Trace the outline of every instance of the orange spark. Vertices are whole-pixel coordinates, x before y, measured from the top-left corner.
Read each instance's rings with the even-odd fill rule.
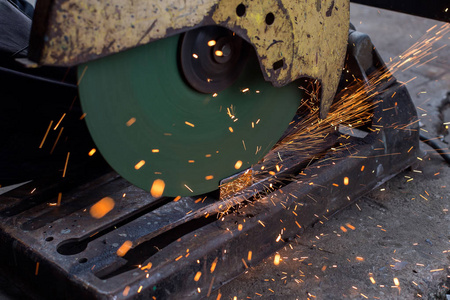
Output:
[[[184,184],[185,187],[192,193],[193,193],[193,191],[188,185]]]
[[[185,124],[191,127],[195,127],[195,125],[187,121],[185,121]]]
[[[145,161],[143,160],[139,161],[134,167],[137,171],[138,170],[143,166],[145,165]]]
[[[61,127],[60,131],[56,139],[52,148],[50,152],[50,154],[52,154],[60,138],[63,131],[64,127]]]
[[[393,280],[396,287],[397,285],[397,288],[400,284],[398,278],[394,278]]]
[[[62,197],[62,193],[58,193],[57,206],[60,206]]]
[[[93,218],[99,219],[103,217],[113,209],[115,205],[115,203],[113,199],[109,197],[104,197],[90,208],[90,213]]]
[[[345,184],[343,185],[348,185],[349,183],[349,178],[348,177],[344,177],[343,183]]]
[[[349,223],[347,223],[346,226],[352,230],[353,230],[357,229],[352,225]]]
[[[436,272],[445,270],[442,268],[440,269],[429,270],[431,271],[429,272]]]
[[[280,261],[281,257],[280,259],[280,254],[277,253],[274,258],[274,265],[279,265]]]
[[[158,197],[162,196],[163,193],[165,188],[165,183],[164,181],[160,179],[156,179],[153,183],[150,192],[153,197]]]
[[[248,266],[244,259],[243,258],[241,259],[246,269],[248,269]]]
[[[213,273],[216,267],[218,261],[218,257],[216,257],[214,261],[212,263],[210,270],[211,273]]]
[[[55,126],[53,130],[56,130],[59,126],[62,121],[66,115],[66,113],[64,113],[58,122]]]
[[[195,276],[194,278],[194,282],[195,280],[197,282],[200,278],[202,274],[200,271],[198,271]]]
[[[128,127],[132,125],[136,122],[136,118],[133,117],[129,119],[126,123],[126,124]]]
[[[130,250],[132,246],[132,242],[128,240],[127,240],[119,247],[116,253],[117,255],[121,257],[125,256],[126,253]]]
[[[90,150],[88,154],[89,156],[93,156],[96,152],[96,149],[94,148]]]
[[[78,80],[77,85],[77,86],[81,83],[81,79],[82,80],[84,76],[86,71],[87,71],[88,66],[84,66],[86,67],[84,68],[81,75]]]
[[[68,164],[70,153],[69,151],[67,154],[67,155],[64,169],[62,177],[64,178],[66,174]]]
[[[124,295],[122,296],[127,296],[130,290],[130,286],[126,286],[122,294]]]
[[[54,120],[50,121],[50,123],[44,136],[39,147],[40,149],[42,148],[45,141],[51,128],[53,121]]]
[[[238,160],[235,164],[235,169],[240,169],[243,163],[241,162],[243,161]]]

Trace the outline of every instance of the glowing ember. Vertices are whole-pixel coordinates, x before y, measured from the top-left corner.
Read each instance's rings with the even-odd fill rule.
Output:
[[[126,124],[128,127],[132,125],[136,122],[136,118],[133,117],[129,119],[126,123]]]
[[[191,127],[195,127],[195,125],[187,121],[185,121],[185,124]]]
[[[60,206],[61,204],[62,197],[62,193],[58,193],[57,206]]]
[[[400,284],[398,278],[394,278],[393,280],[396,287],[397,285],[397,288]]]
[[[240,169],[243,163],[241,162],[243,161],[238,160],[235,164],[234,168],[236,169]]]
[[[64,128],[63,126],[60,130],[56,139],[50,152],[50,154],[52,154],[54,150],[55,149],[58,142],[61,136],[64,129]]]
[[[198,271],[195,276],[194,279],[194,281],[198,281],[200,278],[202,274],[200,271]]]
[[[280,261],[281,257],[280,259],[280,254],[277,253],[274,258],[274,265],[279,265]]]
[[[160,179],[156,179],[153,183],[150,192],[153,197],[158,197],[162,196],[163,193],[165,188],[165,183],[164,181]]]
[[[143,160],[139,161],[134,167],[137,171],[138,170],[143,166],[145,165],[145,161]]]
[[[130,290],[130,286],[126,286],[122,294],[124,295],[122,296],[127,296]]]
[[[89,156],[93,156],[96,152],[96,149],[94,148],[90,150],[88,154]]]
[[[193,192],[193,191],[188,185],[184,184],[184,188],[185,186],[187,190],[188,189],[192,194]]]
[[[121,257],[125,256],[126,253],[130,250],[132,246],[132,242],[128,240],[127,240],[120,246],[116,253],[117,255]]]
[[[216,257],[211,266],[210,271],[212,273],[213,273],[216,267],[218,261],[218,257]]]
[[[86,67],[84,68],[81,75],[78,80],[77,85],[78,86],[81,82],[84,76],[86,71],[87,71],[88,66],[84,66]]]
[[[142,270],[150,270],[152,268],[152,264],[150,261],[148,264],[140,268]]]
[[[349,183],[349,178],[348,177],[344,177],[344,182],[343,180],[344,184],[344,185],[348,185]]]
[[[352,225],[349,223],[347,223],[346,226],[352,230],[353,230],[357,229]]]
[[[67,154],[67,155],[65,164],[63,173],[62,177],[64,178],[66,174],[68,164],[70,153],[69,151]]]
[[[213,175],[209,175],[205,177],[206,180],[210,180],[214,178],[214,176]]]
[[[93,218],[99,219],[103,217],[113,209],[115,205],[115,203],[113,199],[109,197],[105,197],[99,201],[90,208],[90,213]]]
[[[55,126],[53,130],[56,130],[59,126],[62,121],[66,115],[66,113],[64,113],[58,122]]]
[[[50,120],[50,123],[44,136],[39,147],[40,149],[42,148],[45,141],[47,137],[53,123],[53,119],[51,122]]]
[[[209,40],[211,41],[207,41],[209,42],[207,43],[209,47],[214,47],[212,46],[216,45],[216,41],[214,40]]]

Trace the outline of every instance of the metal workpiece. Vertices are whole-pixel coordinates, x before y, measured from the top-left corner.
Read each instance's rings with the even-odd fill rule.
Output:
[[[322,93],[321,116],[326,116],[336,89],[344,60],[349,22],[349,0],[308,1],[283,1],[279,0],[267,1],[181,1],[132,1],[115,0],[109,1],[43,0],[37,2],[30,42],[30,58],[42,65],[58,65],[62,66],[75,65],[96,59],[202,26],[217,25],[227,28],[240,36],[255,48],[264,78],[275,86],[283,86],[303,76],[318,79],[322,84]]]

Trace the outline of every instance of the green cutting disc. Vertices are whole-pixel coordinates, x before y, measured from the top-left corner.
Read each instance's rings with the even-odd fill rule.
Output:
[[[101,59],[79,67],[79,92],[88,127],[98,148],[107,161],[121,176],[142,189],[150,191],[155,179],[164,180],[164,196],[175,196],[198,195],[218,189],[219,181],[247,168],[261,159],[279,139],[295,114],[301,100],[301,92],[294,83],[279,89],[264,81],[256,55],[251,55],[238,78],[226,89],[217,93],[202,93],[192,88],[186,81],[179,66],[179,34]]]

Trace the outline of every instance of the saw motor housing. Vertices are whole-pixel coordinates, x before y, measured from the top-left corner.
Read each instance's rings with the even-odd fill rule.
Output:
[[[302,77],[308,77],[321,81],[321,118],[326,117],[337,88],[345,57],[349,24],[349,0],[306,1],[302,0],[287,1],[283,0],[233,1],[218,0],[196,1],[153,1],[139,0],[130,2],[124,0],[88,1],[70,0],[41,0],[37,2],[30,41],[30,59],[41,65],[70,66],[77,65],[199,27],[211,25],[222,26],[234,32],[254,47],[264,78],[278,88]]]

